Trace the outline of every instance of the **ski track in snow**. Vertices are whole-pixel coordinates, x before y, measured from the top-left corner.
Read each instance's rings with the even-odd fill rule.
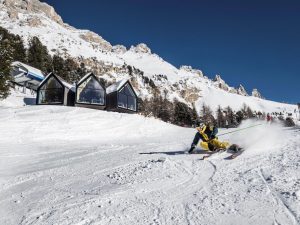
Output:
[[[222,153],[203,161],[199,160],[203,155],[197,154],[182,154],[192,140],[195,133],[193,129],[181,128],[136,115],[130,115],[75,108],[59,107],[35,107],[0,108],[1,121],[0,138],[0,224],[6,225],[17,224],[21,225],[42,224],[151,224],[155,225],[168,224],[256,224],[300,224],[300,184],[299,161],[300,139],[298,130],[294,129],[280,128],[282,142],[273,146],[266,145],[266,140],[261,141],[263,150],[259,153],[246,152],[234,160],[224,160],[228,153]],[[255,146],[261,142],[256,136],[251,138],[258,141]],[[251,131],[243,133],[250,138]],[[262,132],[269,127],[261,127]]]

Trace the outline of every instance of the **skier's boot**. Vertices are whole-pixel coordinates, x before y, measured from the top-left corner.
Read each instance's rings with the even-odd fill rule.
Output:
[[[233,144],[229,147],[228,151],[231,153],[236,153],[242,149],[238,146],[239,145]]]
[[[195,145],[192,145],[188,152],[190,154],[192,154],[194,149],[195,149]]]

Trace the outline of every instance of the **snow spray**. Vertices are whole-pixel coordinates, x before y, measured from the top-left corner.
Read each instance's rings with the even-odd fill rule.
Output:
[[[243,128],[233,131],[225,133],[218,135],[219,136],[227,135],[228,134],[238,132],[243,130],[252,128],[258,126],[263,125],[261,124],[255,124],[257,125],[248,126],[250,127]]]
[[[233,133],[229,135],[229,139],[230,143],[238,144],[246,150],[247,154],[260,154],[266,152],[271,152],[277,149],[281,149],[284,145],[284,140],[288,138],[283,137],[284,133],[282,130],[283,128],[281,124],[275,124],[261,123],[261,121],[253,120],[250,119],[245,121],[239,126],[239,130],[245,130],[242,132]],[[251,127],[251,130],[246,128]]]

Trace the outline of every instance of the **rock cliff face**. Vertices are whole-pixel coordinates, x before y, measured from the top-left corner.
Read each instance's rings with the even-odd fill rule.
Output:
[[[220,75],[216,75],[215,79],[213,80],[216,87],[217,87],[226,91],[229,91],[230,87],[229,89],[229,85],[227,85],[223,79],[222,79]]]
[[[244,87],[241,85],[240,85],[237,90],[237,92],[239,95],[248,96],[248,94]]]
[[[43,3],[37,0],[2,0],[2,4],[6,6],[11,19],[17,19],[18,17],[18,13],[22,12],[31,13],[31,14],[36,13],[41,13],[45,14],[48,18],[62,25],[63,25],[63,23],[62,19],[55,11],[53,7],[45,3]]]
[[[183,71],[194,74],[196,74],[200,77],[204,77],[203,72],[201,70],[195,69],[194,69],[190,66],[189,66],[184,65],[180,67],[180,70]]]
[[[101,48],[102,49],[107,51],[111,51],[112,49],[112,45],[108,42],[102,38],[102,37],[95,33],[90,31],[89,31],[80,35],[81,38],[86,41],[90,43],[98,44]]]
[[[259,98],[263,98],[261,94],[257,89],[253,89],[252,92],[252,96],[255,97]]]
[[[125,46],[121,45],[116,45],[112,47],[112,52],[113,52],[117,54],[124,54],[127,50]]]
[[[141,43],[136,46],[131,46],[130,51],[132,51],[136,53],[144,53],[151,54],[151,50],[146,44],[142,43]]]

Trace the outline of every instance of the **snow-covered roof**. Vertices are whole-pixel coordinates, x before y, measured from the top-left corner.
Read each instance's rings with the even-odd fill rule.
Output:
[[[60,80],[63,84],[64,86],[73,91],[75,91],[75,86],[66,82],[65,80],[61,79]]]
[[[113,92],[118,91],[128,80],[129,79],[125,79],[121,80],[111,85],[106,89],[106,93],[109,94]]]
[[[89,72],[91,73],[88,73],[77,82],[77,84],[81,83],[83,81],[92,74],[94,73]]]
[[[64,80],[64,79],[59,76],[54,74],[55,73],[50,72],[46,77],[44,80],[47,80],[49,76],[53,75],[58,78],[60,82],[67,88],[73,91],[75,91],[75,86],[71,84],[70,84]]]
[[[42,71],[38,69],[23,63],[19,62],[20,61],[16,61],[12,63],[12,66],[21,67],[25,68],[27,70],[26,72],[36,76],[42,79],[46,78],[45,77]]]

